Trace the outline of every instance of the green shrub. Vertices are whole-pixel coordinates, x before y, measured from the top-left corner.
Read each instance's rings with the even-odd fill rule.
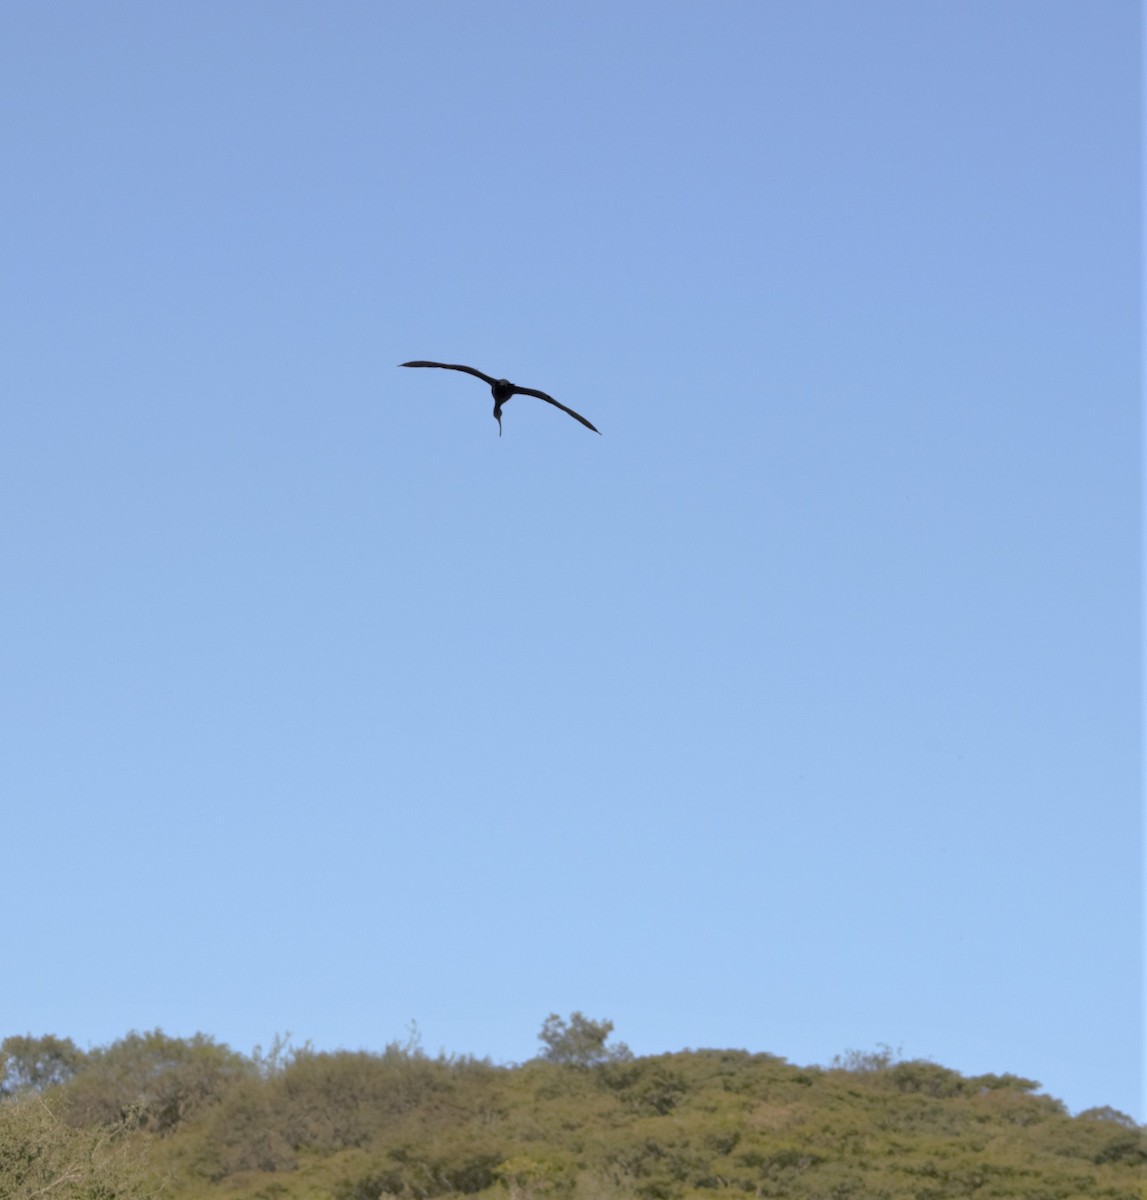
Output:
[[[63,1121],[46,1101],[36,1098],[0,1102],[0,1196],[8,1200],[146,1200],[155,1193],[146,1180],[144,1155],[123,1127],[77,1129]]]
[[[189,1039],[172,1038],[157,1030],[143,1034],[133,1032],[108,1047],[88,1053],[81,1068],[62,1089],[69,1121],[80,1126],[128,1123],[153,1132],[169,1133],[219,1100],[231,1085],[254,1074],[252,1062],[201,1033]]]
[[[477,1150],[471,1147],[433,1148],[406,1145],[390,1149],[385,1162],[376,1165],[337,1185],[334,1192],[335,1200],[378,1200],[384,1196],[399,1196],[422,1200],[449,1194],[469,1195],[486,1190],[496,1183],[502,1159],[497,1152]]]

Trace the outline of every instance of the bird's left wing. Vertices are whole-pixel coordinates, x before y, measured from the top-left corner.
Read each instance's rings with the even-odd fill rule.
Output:
[[[566,413],[581,423],[592,431],[600,434],[600,432],[593,424],[580,414],[540,390],[516,386],[514,386],[515,393],[528,395],[545,401]]]
[[[418,360],[399,364],[404,367],[426,367],[448,369],[468,373],[483,380],[491,387],[496,382],[493,378],[470,366]]]

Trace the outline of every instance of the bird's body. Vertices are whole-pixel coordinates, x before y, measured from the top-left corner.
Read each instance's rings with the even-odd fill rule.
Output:
[[[545,401],[571,416],[595,433],[600,433],[592,423],[578,413],[559,402],[547,394],[538,390],[518,386],[505,379],[495,379],[474,368],[458,364],[450,364],[418,360],[401,364],[404,367],[432,367],[465,372],[481,379],[489,385],[495,402],[493,414],[499,425],[499,432],[501,436],[501,421],[503,405],[513,396],[519,394],[531,396]]]

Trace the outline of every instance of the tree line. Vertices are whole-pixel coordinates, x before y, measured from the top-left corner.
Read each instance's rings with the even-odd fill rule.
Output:
[[[568,1020],[551,1013],[541,1028],[537,1057],[506,1067],[470,1057],[427,1055],[413,1032],[379,1051],[320,1052],[282,1037],[246,1056],[201,1033],[187,1039],[136,1031],[106,1046],[81,1051],[68,1037],[20,1035],[0,1041],[0,1197],[9,1200],[143,1200],[159,1192],[173,1200],[427,1200],[442,1196],[484,1196],[497,1200],[715,1200],[714,1191],[756,1197],[873,1196],[930,1200],[948,1196],[1135,1197],[1146,1158],[1143,1130],[1127,1115],[1101,1107],[1073,1117],[1035,1082],[1009,1074],[966,1076],[925,1060],[902,1060],[886,1047],[874,1053],[849,1052],[826,1067],[799,1067],[770,1054],[701,1050],[637,1058],[622,1043],[610,1043],[613,1025],[574,1013]]]

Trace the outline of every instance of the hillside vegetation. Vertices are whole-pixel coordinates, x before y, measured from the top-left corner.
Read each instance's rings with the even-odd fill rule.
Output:
[[[1026,1200],[1140,1199],[1146,1153],[1143,1128],[1114,1109],[1092,1109],[1073,1118],[1034,1082],[1009,1075],[966,1076],[927,1061],[897,1061],[891,1053],[850,1054],[830,1067],[798,1067],[769,1054],[704,1049],[635,1059],[623,1046],[607,1046],[611,1025],[574,1014],[569,1023],[552,1016],[543,1028],[541,1056],[517,1067],[424,1054],[414,1038],[376,1053],[295,1049],[281,1043],[246,1057],[203,1035],[181,1040],[153,1030],[84,1053],[65,1038],[9,1037],[0,1046],[0,1197],[7,1200],[138,1200],[157,1194],[176,1200],[420,1200],[464,1195],[503,1200],[714,1200],[720,1197],[869,1198],[1022,1197]]]

